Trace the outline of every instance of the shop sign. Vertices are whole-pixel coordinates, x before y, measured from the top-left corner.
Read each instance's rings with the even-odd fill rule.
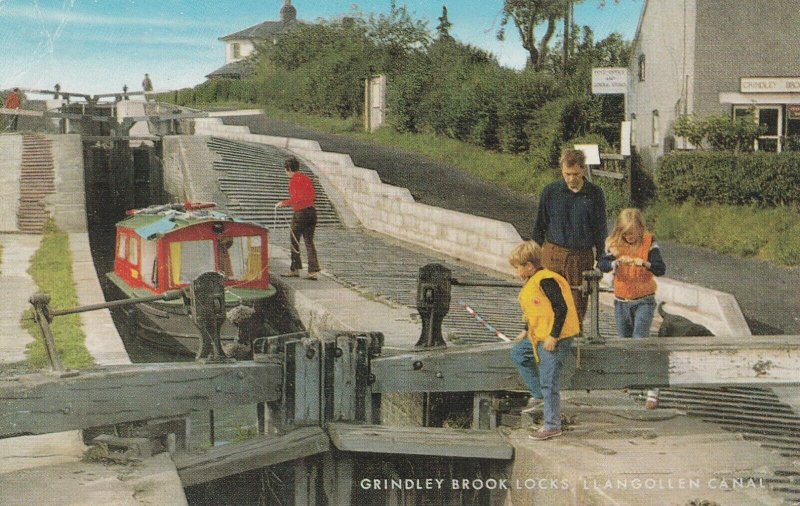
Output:
[[[740,80],[740,92],[745,93],[800,93],[800,77],[742,77]]]
[[[793,120],[800,119],[800,104],[788,104],[787,107],[787,113],[788,119]]]
[[[626,94],[627,90],[627,68],[621,67],[610,67],[606,68],[592,68],[592,94]]]

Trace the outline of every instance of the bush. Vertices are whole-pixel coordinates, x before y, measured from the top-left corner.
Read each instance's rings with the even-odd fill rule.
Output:
[[[691,199],[706,203],[745,205],[778,206],[800,204],[800,153],[789,152],[781,153],[763,153],[682,152],[666,155],[660,159],[656,174],[659,196],[668,201],[679,203]]]
[[[528,71],[520,73],[506,71],[502,77],[503,92],[499,100],[499,140],[503,151],[513,153],[527,152],[531,146],[527,127],[534,113],[549,101],[556,97],[558,93],[555,80],[549,75]]]
[[[749,114],[735,118],[723,115],[711,116],[700,120],[695,114],[678,116],[673,125],[673,132],[678,136],[683,137],[695,146],[701,148],[705,140],[713,149],[725,151],[742,152],[749,152],[753,150],[754,141],[763,133],[763,129],[753,120],[753,116]]]

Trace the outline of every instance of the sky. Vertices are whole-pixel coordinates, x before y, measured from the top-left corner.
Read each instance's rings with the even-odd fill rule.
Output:
[[[144,73],[149,73],[156,90],[168,90],[194,86],[203,82],[207,74],[224,64],[224,45],[218,38],[267,20],[278,20],[283,0],[0,0],[0,90],[12,87],[50,89],[58,82],[64,91],[94,94],[119,92],[126,83],[132,92],[140,89]],[[452,35],[460,41],[491,51],[503,65],[514,68],[524,67],[526,54],[510,21],[505,42],[496,40],[503,0],[398,0],[398,4],[405,4],[414,18],[426,20],[432,32],[438,22],[442,5],[447,5]],[[628,41],[634,36],[643,0],[607,0],[604,8],[598,8],[598,0],[587,0],[576,7],[575,20],[578,24],[592,26],[598,40],[616,30]],[[354,5],[364,14],[388,12],[391,0],[293,0],[299,19],[305,21],[336,18],[351,13]]]

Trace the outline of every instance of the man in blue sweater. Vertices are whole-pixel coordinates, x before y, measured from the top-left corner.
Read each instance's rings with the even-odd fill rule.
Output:
[[[605,198],[602,189],[585,179],[585,154],[579,150],[566,150],[562,155],[560,162],[562,180],[547,185],[541,193],[537,215],[532,234],[532,239],[542,245],[542,263],[543,267],[562,275],[572,287],[579,287],[582,282],[582,271],[594,269],[594,263],[603,253],[607,230]],[[582,322],[586,311],[588,296],[577,289],[572,289],[573,295],[576,305],[579,321]]]

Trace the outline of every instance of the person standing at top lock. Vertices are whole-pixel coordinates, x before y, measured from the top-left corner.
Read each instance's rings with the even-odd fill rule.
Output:
[[[12,109],[16,111],[21,108],[21,103],[19,93],[19,88],[15,88],[5,97],[4,106],[7,109]],[[18,114],[14,113],[15,114],[11,115],[8,121],[7,129],[13,131],[17,131],[18,119]]]
[[[142,86],[143,90],[145,93],[145,100],[148,100],[148,96],[147,93],[153,91],[153,85],[148,73],[145,73],[144,78],[142,82]]]
[[[143,91],[148,92],[153,91],[153,85],[151,80],[149,76],[150,75],[146,73],[142,82],[142,85]]]
[[[276,209],[280,207],[291,206],[293,211],[290,229],[291,255],[291,263],[290,270],[281,276],[286,277],[298,277],[302,264],[299,240],[303,236],[308,257],[308,272],[307,279],[316,280],[320,270],[314,240],[314,234],[317,221],[317,214],[314,206],[315,200],[315,191],[311,179],[300,171],[299,161],[294,157],[290,157],[285,161],[284,166],[286,172],[289,177],[289,198],[279,202],[275,205]]]
[[[532,239],[542,245],[542,266],[563,276],[573,288],[582,285],[582,271],[593,270],[594,262],[604,253],[605,240],[608,234],[607,229],[605,196],[601,188],[586,180],[585,156],[583,151],[571,149],[563,152],[560,161],[562,180],[547,185],[541,192],[537,214],[532,233]],[[574,288],[572,290],[580,322],[582,322],[586,311],[588,294]]]

